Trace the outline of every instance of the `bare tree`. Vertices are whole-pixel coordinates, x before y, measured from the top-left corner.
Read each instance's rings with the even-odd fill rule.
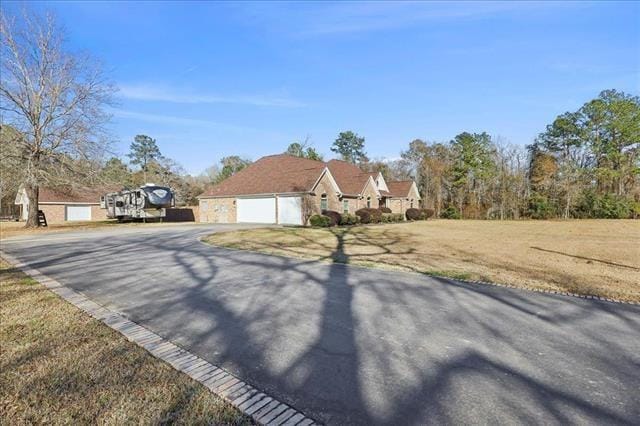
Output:
[[[42,17],[25,13],[21,20],[0,13],[0,106],[2,124],[8,124],[23,136],[15,141],[21,145],[16,149],[24,168],[24,187],[30,201],[27,227],[37,226],[38,196],[40,185],[55,183],[72,184],[75,180],[72,176],[78,169],[92,170],[91,165],[106,152],[107,144],[105,125],[109,118],[104,109],[111,101],[114,88],[106,79],[99,64],[86,55],[74,54],[64,49],[63,33],[51,15]]]

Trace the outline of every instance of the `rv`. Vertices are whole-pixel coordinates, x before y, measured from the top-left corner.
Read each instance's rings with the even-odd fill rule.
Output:
[[[136,189],[109,193],[101,196],[100,202],[101,208],[106,209],[108,218],[117,219],[118,221],[135,220],[159,219],[161,221],[166,215],[166,208],[175,207],[175,200],[174,195],[169,187],[158,186],[153,184],[146,184]]]

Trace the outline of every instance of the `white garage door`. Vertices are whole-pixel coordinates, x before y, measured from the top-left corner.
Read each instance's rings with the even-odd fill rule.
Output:
[[[82,205],[72,206],[68,205],[66,208],[66,221],[86,221],[91,220],[91,206],[80,206]]]
[[[278,197],[278,223],[283,224],[302,225],[302,201],[301,197]]]
[[[237,222],[242,223],[276,223],[276,212],[275,197],[262,197],[258,198],[236,198],[237,216]]]

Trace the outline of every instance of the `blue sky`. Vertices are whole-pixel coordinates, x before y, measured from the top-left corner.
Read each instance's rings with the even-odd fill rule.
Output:
[[[103,61],[119,88],[112,126],[118,153],[125,154],[134,135],[142,133],[156,138],[163,153],[181,163],[189,173],[199,173],[225,155],[239,154],[254,159],[284,150],[289,143],[309,136],[312,144],[327,157],[331,157],[330,145],[341,130],[352,130],[365,137],[369,157],[397,157],[413,138],[446,141],[463,131],[486,131],[516,144],[527,144],[559,113],[576,109],[604,89],[613,88],[636,94],[640,92],[640,2],[561,3],[557,2],[438,3],[434,2],[300,2],[221,3],[205,2],[56,2],[28,4],[34,10],[53,10],[67,30],[70,48],[87,50]],[[25,3],[5,3],[5,8],[14,13]]]

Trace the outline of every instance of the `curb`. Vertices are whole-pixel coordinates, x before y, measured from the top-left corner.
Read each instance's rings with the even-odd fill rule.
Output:
[[[297,410],[262,392],[223,369],[197,356],[156,334],[150,330],[92,301],[82,294],[65,286],[12,256],[0,251],[0,256],[14,267],[19,269],[57,295],[86,313],[105,324],[145,350],[156,358],[165,362],[203,385],[216,395],[228,402],[241,412],[261,425],[304,426],[317,425],[315,421]]]

